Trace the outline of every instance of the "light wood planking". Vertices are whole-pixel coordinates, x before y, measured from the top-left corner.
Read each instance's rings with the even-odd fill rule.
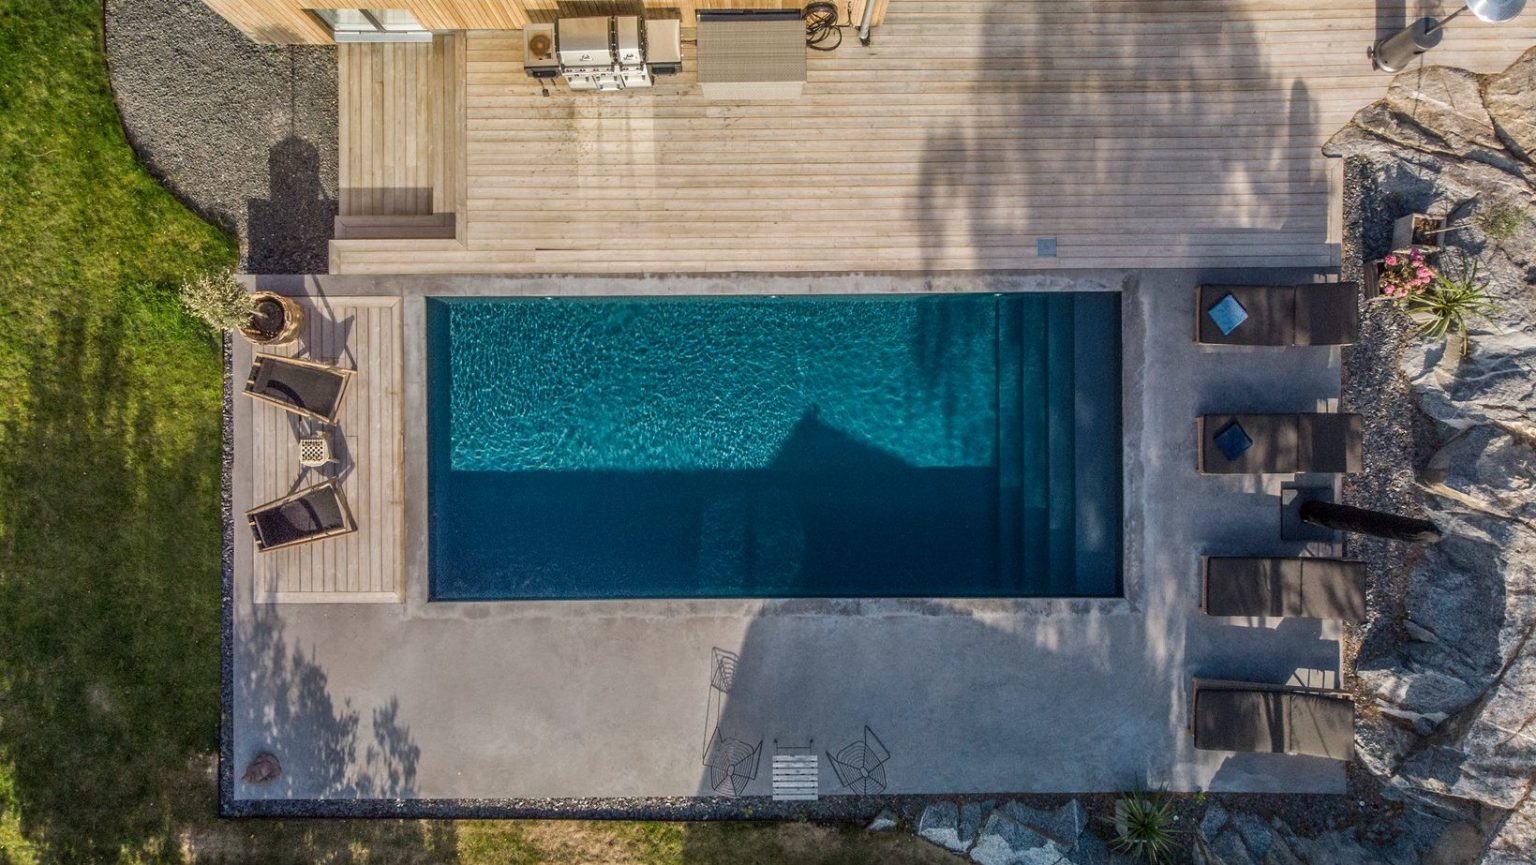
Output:
[[[350,44],[338,46],[338,133],[341,144],[339,215],[412,216],[434,214],[434,190],[443,175],[437,159],[443,129],[441,97],[443,49],[435,43]]]
[[[530,20],[548,20],[556,14],[569,15],[637,14],[642,5],[652,15],[678,15],[691,25],[697,8],[801,8],[800,0],[636,0],[632,2],[613,2],[609,0],[390,0],[385,7],[409,10],[424,28],[441,31],[464,30],[503,30],[521,28]],[[368,5],[357,0],[203,0],[210,7],[253,40],[271,44],[328,44],[333,41],[329,29],[308,10],[319,8],[357,8]],[[852,0],[852,14],[855,22],[862,17],[865,0]],[[889,0],[875,0],[875,23],[879,23]],[[849,0],[840,0],[839,7],[844,9]]]
[[[333,298],[299,301],[306,307],[306,329],[299,343],[273,352],[329,362],[359,371],[344,400],[341,416],[331,438],[341,464],[300,475],[298,452],[299,427],[292,415],[270,406],[254,406],[251,435],[253,500],[239,510],[275,499],[328,477],[337,477],[359,530],[351,534],[268,553],[254,553],[254,598],[265,603],[399,602],[402,593],[404,524],[401,305],[399,298]]]
[[[790,102],[706,102],[695,85],[692,46],[685,44],[685,72],[649,90],[593,95],[552,88],[549,99],[522,72],[520,32],[467,33],[465,40],[466,201],[458,244],[437,240],[341,240],[332,243],[331,270],[340,273],[582,273],[1006,269],[1060,267],[1334,265],[1339,237],[1337,179],[1319,148],[1355,111],[1382,95],[1391,77],[1371,71],[1364,48],[1394,22],[1371,0],[1171,0],[1150,5],[1140,0],[896,0],[870,48],[860,47],[851,30],[836,53],[812,52],[805,97]],[[1532,43],[1526,29],[1472,25],[1450,31],[1432,59],[1488,72],[1501,69]],[[1037,258],[1035,240],[1057,237],[1058,258]]]

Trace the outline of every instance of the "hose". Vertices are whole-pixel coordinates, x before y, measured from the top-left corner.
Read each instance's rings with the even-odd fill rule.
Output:
[[[831,51],[840,46],[842,39],[842,28],[837,23],[839,15],[835,2],[813,2],[802,8],[802,17],[806,23],[806,43],[809,48],[820,51]]]

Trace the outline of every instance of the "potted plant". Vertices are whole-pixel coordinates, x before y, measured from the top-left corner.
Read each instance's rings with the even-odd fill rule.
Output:
[[[1394,223],[1392,238],[1392,247],[1394,251],[1406,251],[1413,248],[1422,248],[1427,254],[1439,251],[1440,237],[1446,229],[1446,221],[1444,217],[1431,216],[1421,213],[1411,213],[1397,219]]]
[[[237,331],[254,344],[272,346],[290,343],[296,340],[304,320],[303,309],[292,299],[269,292],[248,293],[231,270],[203,274],[181,286],[180,299],[189,312],[215,329]]]

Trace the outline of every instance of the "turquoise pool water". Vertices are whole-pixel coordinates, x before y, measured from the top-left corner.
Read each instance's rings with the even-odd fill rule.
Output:
[[[1120,295],[1114,292],[993,295],[595,299],[434,299],[428,301],[431,592],[434,599],[811,597],[1111,596],[1121,591]]]

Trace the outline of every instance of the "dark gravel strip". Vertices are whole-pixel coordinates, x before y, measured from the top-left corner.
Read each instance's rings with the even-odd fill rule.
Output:
[[[105,0],[105,48],[113,92],[129,140],[154,175],[195,212],[240,238],[242,265],[250,273],[322,273],[327,271],[327,242],[331,235],[337,195],[337,97],[335,48],[328,46],[275,47],[255,44],[198,0]]]

